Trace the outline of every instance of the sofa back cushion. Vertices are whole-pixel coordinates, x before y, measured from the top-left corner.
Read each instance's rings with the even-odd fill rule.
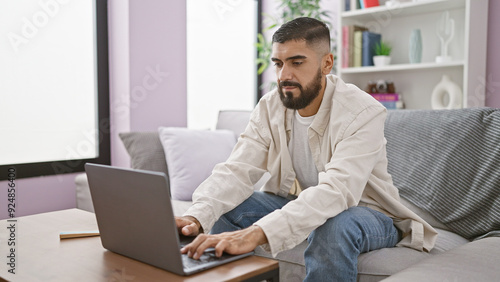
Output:
[[[232,110],[224,110],[219,112],[218,118],[216,126],[216,129],[224,129],[233,131],[237,137],[244,131],[250,119],[251,111],[247,111],[241,110],[242,111]]]
[[[392,176],[395,185],[399,188],[401,196],[413,204],[427,211],[456,233],[466,238],[471,239],[496,229],[500,228],[500,109],[476,108],[474,109],[444,110],[402,110],[390,111],[385,126],[385,134],[387,141],[388,169]]]

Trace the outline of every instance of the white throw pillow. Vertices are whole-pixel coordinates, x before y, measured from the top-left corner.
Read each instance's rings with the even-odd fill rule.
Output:
[[[236,143],[236,139],[234,133],[228,130],[196,130],[184,128],[170,127],[161,127],[158,129],[160,139],[164,150],[169,173],[170,184],[170,188],[172,199],[178,200],[191,201],[193,192],[204,180],[210,176],[213,169],[216,164],[226,161]]]

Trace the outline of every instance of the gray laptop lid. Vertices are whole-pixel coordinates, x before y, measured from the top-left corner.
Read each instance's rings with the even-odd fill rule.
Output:
[[[114,252],[158,267],[180,275],[190,274],[244,257],[253,254],[249,253],[237,256],[223,255],[224,259],[219,259],[201,264],[197,261],[194,265],[187,267],[185,263],[195,261],[180,253],[180,246],[178,233],[171,204],[166,177],[164,173],[158,172],[134,170],[94,164],[85,164],[93,203],[103,247]]]
[[[90,189],[103,247],[109,250],[178,274],[184,274],[179,247],[177,229],[175,223],[165,174],[157,172],[143,172],[125,169],[114,168],[100,165],[86,164],[85,168],[87,173]]]

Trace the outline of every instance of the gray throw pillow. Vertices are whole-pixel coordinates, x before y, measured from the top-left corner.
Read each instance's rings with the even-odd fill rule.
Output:
[[[126,133],[118,133],[131,159],[131,167],[134,169],[148,170],[162,172],[166,174],[168,180],[168,170],[163,147],[161,141],[160,141],[158,132],[130,132]]]

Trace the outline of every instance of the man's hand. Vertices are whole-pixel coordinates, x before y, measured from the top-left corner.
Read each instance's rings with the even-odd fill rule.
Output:
[[[259,245],[267,243],[267,238],[262,229],[258,226],[253,225],[245,229],[231,232],[227,232],[213,235],[201,234],[191,243],[181,249],[181,253],[186,254],[186,252],[190,258],[199,259],[200,257],[207,248],[214,247],[216,256],[220,257],[224,251],[233,255],[246,253],[254,250]]]
[[[181,217],[175,217],[175,219],[179,234],[181,234],[187,236],[195,236],[203,232],[201,226],[201,225],[197,219],[191,216],[185,216]]]

